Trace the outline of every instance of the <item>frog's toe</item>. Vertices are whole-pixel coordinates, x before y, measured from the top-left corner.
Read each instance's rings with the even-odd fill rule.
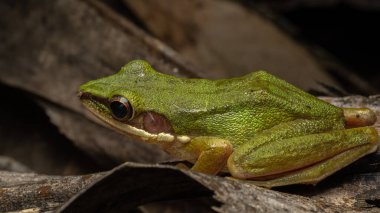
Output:
[[[375,113],[375,112],[370,109],[366,108],[343,108],[343,110],[345,121],[346,126],[351,128],[353,127],[357,127],[368,126],[373,125],[376,121],[377,117]]]

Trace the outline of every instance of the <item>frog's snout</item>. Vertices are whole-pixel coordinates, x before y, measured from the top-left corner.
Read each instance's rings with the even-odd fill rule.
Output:
[[[345,120],[346,127],[357,127],[368,126],[373,125],[376,121],[377,120],[375,112],[370,109],[366,108],[343,108],[343,112]]]

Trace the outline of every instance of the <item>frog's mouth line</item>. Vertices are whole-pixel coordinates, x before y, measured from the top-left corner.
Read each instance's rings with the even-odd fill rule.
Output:
[[[82,103],[90,112],[103,121],[117,130],[118,132],[132,136],[149,143],[153,143],[162,145],[166,143],[171,143],[177,141],[182,143],[186,143],[190,141],[190,137],[182,135],[178,136],[168,133],[164,132],[156,133],[151,133],[143,129],[132,126],[132,125],[115,120],[111,115],[111,113],[108,108],[108,99],[95,96],[85,92],[79,92],[78,96],[79,96]]]

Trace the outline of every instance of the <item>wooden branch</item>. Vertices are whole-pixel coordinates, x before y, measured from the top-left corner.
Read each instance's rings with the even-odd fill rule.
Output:
[[[69,176],[65,177],[61,176],[52,176],[40,175],[29,173],[8,172],[0,171],[0,212],[15,211],[19,211],[25,209],[29,209],[36,208],[40,211],[56,210],[59,207],[71,197],[80,191],[80,190],[85,188],[98,179],[107,173],[102,173],[79,176]]]
[[[222,177],[212,176],[181,170],[172,166],[126,163],[109,172],[83,176],[70,177],[40,176],[33,174],[24,174],[4,172],[0,173],[1,182],[0,187],[0,211],[12,211],[37,207],[41,211],[52,210],[60,206],[70,197],[76,194],[70,201],[60,208],[60,212],[104,212],[127,211],[147,203],[171,199],[179,199],[211,195],[223,205],[212,208],[219,212],[344,212],[348,211],[353,212],[375,212],[376,209],[366,207],[361,209],[356,206],[350,206],[346,203],[337,203],[333,204],[330,200],[309,198],[257,187],[247,182],[231,180]],[[361,196],[361,201],[366,200]]]

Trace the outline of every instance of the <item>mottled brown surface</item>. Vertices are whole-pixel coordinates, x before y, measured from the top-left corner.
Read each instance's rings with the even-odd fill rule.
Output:
[[[96,180],[104,175],[103,173],[89,175],[84,178],[80,176],[69,176],[65,177],[61,176],[48,176],[29,173],[16,173],[0,171],[0,212],[21,210],[24,209],[36,208],[43,211],[53,210],[60,206],[79,191],[84,188],[87,187]]]

